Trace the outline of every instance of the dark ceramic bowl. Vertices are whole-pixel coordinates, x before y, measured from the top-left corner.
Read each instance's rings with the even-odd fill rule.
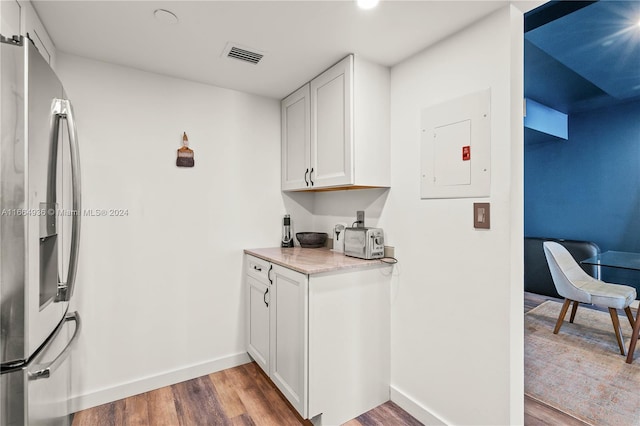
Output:
[[[306,248],[315,248],[324,247],[327,239],[328,233],[312,232],[300,232],[296,233],[296,237],[299,242],[301,247]]]

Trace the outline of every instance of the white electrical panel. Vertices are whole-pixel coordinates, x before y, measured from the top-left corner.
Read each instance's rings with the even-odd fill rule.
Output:
[[[490,88],[453,100],[423,109],[421,117],[422,134],[421,143],[421,198],[447,198],[488,197],[490,193]]]
[[[435,183],[440,186],[463,185],[471,185],[471,174],[470,161],[459,161],[463,147],[471,145],[471,120],[464,120],[464,121],[441,126],[433,129],[433,141],[434,158],[441,161],[434,161],[434,167],[433,174]]]

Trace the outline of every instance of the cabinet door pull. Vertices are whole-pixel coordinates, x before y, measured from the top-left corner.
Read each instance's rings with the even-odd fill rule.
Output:
[[[313,185],[314,187],[314,183],[312,179],[312,175],[314,171],[314,168],[312,167],[310,172],[309,175],[309,179],[312,187]]]
[[[306,185],[307,186],[309,186],[309,182],[307,178],[308,172],[309,174],[309,169],[307,168],[305,172],[305,177],[304,177]]]
[[[263,300],[267,308],[269,305],[269,304],[266,299],[266,297],[269,291],[269,288],[267,288],[263,296]]]
[[[267,276],[268,276],[268,281],[269,279],[270,284],[273,284],[273,282],[271,278],[270,277],[270,273],[273,268],[273,265],[270,265],[270,268],[269,268]]]

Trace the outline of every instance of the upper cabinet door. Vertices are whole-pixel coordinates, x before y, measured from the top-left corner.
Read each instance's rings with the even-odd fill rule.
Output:
[[[281,166],[282,174],[282,190],[304,189],[310,186],[310,173],[311,169],[309,164],[310,128],[310,107],[309,84],[306,84],[283,100],[281,104],[282,130],[282,162]]]
[[[311,165],[310,178],[312,187],[323,187],[353,184],[353,55],[350,55],[310,82],[311,98],[311,148],[310,157]]]

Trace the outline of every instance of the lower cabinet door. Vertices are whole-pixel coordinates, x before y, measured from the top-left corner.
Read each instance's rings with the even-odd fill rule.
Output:
[[[269,305],[271,297],[268,285],[259,281],[252,277],[247,275],[247,307],[248,311],[247,326],[247,349],[249,353],[266,374],[269,374],[270,338],[270,324]]]
[[[271,289],[272,295],[270,306],[271,322],[271,350],[270,377],[274,383],[296,409],[303,418],[307,418],[308,408],[308,304],[308,276],[274,264],[271,276],[273,281]]]

